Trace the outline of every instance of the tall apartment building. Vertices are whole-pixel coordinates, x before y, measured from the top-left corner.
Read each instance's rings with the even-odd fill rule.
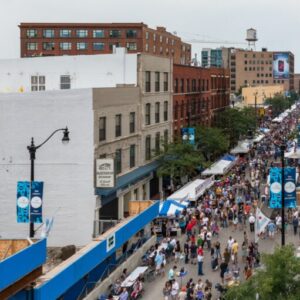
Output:
[[[191,45],[186,43],[182,42],[181,38],[167,31],[165,27],[158,27],[155,29],[149,28],[145,23],[21,23],[19,26],[20,30],[21,50],[21,57],[38,56],[48,56],[94,54],[112,53],[114,46],[127,48],[128,53],[146,53],[157,56],[172,58],[175,64],[190,64],[191,58]]]
[[[223,67],[222,48],[217,49],[205,48],[201,51],[201,66],[206,68],[209,67],[216,67],[220,68]]]
[[[217,112],[229,105],[230,100],[229,79],[229,72],[227,69],[219,68],[204,68],[178,65],[174,64],[173,87],[174,92],[173,97],[173,124],[174,136],[180,136],[181,132],[181,128],[186,127],[200,125],[207,126],[211,125]]]

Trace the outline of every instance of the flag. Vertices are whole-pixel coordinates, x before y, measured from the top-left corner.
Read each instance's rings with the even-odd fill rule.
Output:
[[[44,222],[42,228],[41,233],[41,238],[47,238],[53,225],[54,219],[54,217],[49,217],[51,218],[46,218],[45,224]]]
[[[258,207],[256,210],[255,231],[255,241],[256,243],[259,239],[260,234],[264,231],[270,221],[270,219],[264,215],[260,209]]]

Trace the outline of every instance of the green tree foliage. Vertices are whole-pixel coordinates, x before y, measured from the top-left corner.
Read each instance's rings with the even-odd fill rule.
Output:
[[[282,95],[277,95],[272,98],[268,98],[265,100],[265,104],[273,106],[272,107],[272,112],[273,116],[277,116],[285,110],[289,108],[295,101],[295,97],[293,93],[293,98],[291,97],[285,97]],[[297,100],[297,97],[296,98]]]
[[[197,147],[202,153],[207,161],[213,161],[219,157],[222,154],[228,151],[229,147],[229,139],[228,135],[223,133],[223,132],[220,128],[212,127],[205,127],[197,126],[196,129],[196,141]]]
[[[181,184],[181,178],[185,176],[191,177],[195,175],[199,166],[203,166],[204,162],[203,156],[194,146],[187,143],[177,142],[166,145],[164,154],[160,156],[159,160],[160,164],[158,171],[158,176],[170,176],[174,184]]]
[[[291,245],[280,248],[276,248],[274,254],[264,254],[262,257],[263,267],[259,270],[248,280],[236,287],[230,288],[226,294],[225,300],[251,300],[256,299],[256,294],[259,294],[259,300],[293,300],[300,299],[300,260],[295,257],[295,248]]]
[[[219,113],[217,120],[217,126],[224,131],[222,132],[229,136],[230,146],[234,146],[241,137],[246,135],[249,130],[254,130],[256,127],[256,120],[255,109],[251,107],[246,107],[242,109],[234,108],[228,108],[223,111]]]

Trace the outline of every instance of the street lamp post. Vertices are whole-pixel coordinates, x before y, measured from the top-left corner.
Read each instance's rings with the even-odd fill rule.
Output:
[[[281,245],[284,246],[285,244],[285,205],[284,186],[284,166],[285,162],[284,159],[284,155],[286,147],[285,144],[281,144],[283,145],[280,145],[281,155],[282,172],[281,185],[281,213],[282,221],[281,240]]]
[[[70,139],[69,138],[69,132],[67,127],[65,128],[63,128],[55,130],[44,142],[37,146],[35,146],[34,142],[34,138],[32,137],[30,146],[27,146],[28,152],[29,150],[31,165],[30,177],[31,185],[34,180],[34,163],[36,156],[36,150],[43,146],[44,144],[52,138],[54,134],[60,131],[63,131],[63,135],[62,142],[64,143],[68,143]],[[35,234],[34,226],[34,222],[32,222],[32,219],[30,214],[29,234],[30,238],[33,238]]]

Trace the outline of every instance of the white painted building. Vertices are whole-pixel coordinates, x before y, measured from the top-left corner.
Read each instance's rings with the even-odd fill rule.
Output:
[[[1,205],[0,216],[0,237],[5,238],[23,238],[29,235],[29,225],[24,223],[16,223],[16,187],[17,181],[30,181],[30,162],[27,147],[30,143],[31,137],[35,138],[35,145],[42,143],[54,130],[68,126],[70,130],[70,141],[68,145],[61,144],[62,132],[58,133],[36,152],[35,169],[35,180],[44,182],[44,194],[43,217],[50,217],[56,212],[54,223],[48,242],[49,246],[53,245],[57,246],[69,244],[84,245],[92,239],[95,202],[93,174],[94,170],[94,159],[93,110],[92,89],[78,89],[80,90],[16,94],[8,94],[0,95],[0,134],[1,138],[0,153],[0,201]],[[37,237],[41,234],[39,230]]]
[[[0,60],[0,93],[27,92],[41,90],[52,90],[85,88],[106,87],[115,87],[120,84],[128,84],[137,85],[137,54],[127,54],[125,48],[115,48],[115,53],[111,54],[91,55],[64,56],[44,57],[38,57]]]

